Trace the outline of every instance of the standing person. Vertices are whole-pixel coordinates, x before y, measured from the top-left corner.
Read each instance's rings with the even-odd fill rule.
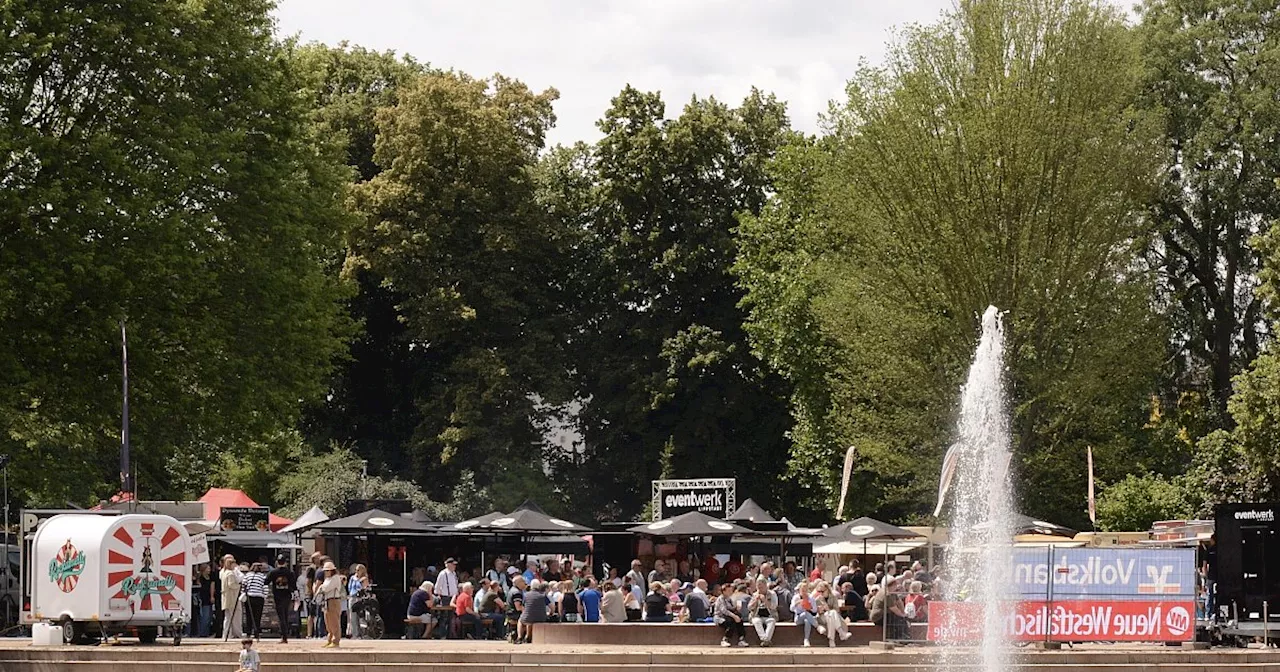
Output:
[[[296,610],[298,611],[300,628],[298,633],[300,637],[310,637],[313,628],[314,612],[311,590],[311,582],[306,574],[307,566],[299,566],[299,571],[296,575],[295,582]]]
[[[778,617],[777,602],[777,595],[769,589],[768,581],[762,578],[756,581],[756,591],[752,596],[749,603],[748,610],[751,614],[751,621],[761,641],[761,646],[767,647],[771,645]]]
[[[517,643],[532,643],[533,625],[547,622],[548,602],[543,590],[544,586],[540,580],[535,579],[530,585],[529,589],[523,593],[523,607],[518,624]]]
[[[734,598],[734,586],[730,583],[725,583],[720,586],[720,594],[715,603],[713,621],[725,631],[721,644],[722,648],[732,646],[730,638],[736,635],[738,647],[747,647],[746,633],[741,614],[739,613]]]
[[[621,587],[622,583],[622,579],[616,567],[609,567],[608,573],[607,582],[611,583],[616,587]]]
[[[511,587],[510,576],[507,571],[508,563],[506,557],[500,557],[495,560],[493,568],[488,570],[485,575],[495,590],[500,590],[505,595]]]
[[[804,626],[804,632],[803,647],[811,647],[811,630],[818,625],[817,618],[817,606],[810,594],[810,588],[808,582],[801,582],[798,587],[797,591],[791,601],[790,607],[796,624]],[[825,628],[821,632],[825,635]]]
[[[323,564],[321,560],[322,556],[319,552],[315,552],[310,555],[309,563],[305,570],[305,576],[307,581],[306,598],[309,613],[307,637],[324,637],[323,605],[317,601],[317,590],[319,586],[321,568]]]
[[[366,566],[358,563],[353,566],[351,574],[348,579],[347,592],[349,605],[354,605],[359,594],[371,585]],[[359,639],[361,630],[361,614],[352,606],[348,607],[348,639]]]
[[[661,559],[656,559],[654,562],[654,568],[648,573],[646,585],[656,582],[661,582],[665,584],[668,578],[666,575],[665,566],[665,562]]]
[[[825,561],[818,559],[814,568],[809,575],[809,579],[811,582],[815,582],[824,578],[825,568]]]
[[[247,613],[249,629],[248,633],[256,639],[261,640],[261,622],[265,606],[266,590],[266,575],[265,566],[260,562],[256,562],[251,565],[248,573],[244,580],[244,588],[247,599]]]
[[[238,607],[244,575],[239,569],[233,556],[229,554],[223,557],[223,563],[219,575],[221,590],[221,603],[223,614],[223,628],[222,632],[224,639],[239,638],[244,634],[241,625],[241,611]]]
[[[202,575],[202,571],[208,566],[203,564],[192,567],[191,588],[190,592],[192,621],[188,624],[188,637],[207,636],[202,634],[205,627],[204,605],[208,600],[208,585]]]
[[[631,564],[631,568],[624,578],[630,579],[632,586],[640,586],[645,585],[645,577],[642,571],[642,562],[638,559],[634,559]]]
[[[456,571],[457,563],[455,558],[449,557],[445,563],[445,569],[439,572],[436,578],[434,590],[439,606],[454,606],[454,601],[460,591],[460,582]],[[448,638],[453,630],[454,611],[443,611],[440,626],[444,628],[444,637]]]
[[[561,622],[572,623],[576,623],[580,621],[580,603],[577,595],[573,590],[572,585],[572,581],[562,581],[560,587],[559,603],[558,610],[561,617]]]
[[[332,561],[327,561],[321,569],[319,575],[321,583],[318,592],[324,604],[325,627],[327,638],[324,648],[339,648],[342,630],[341,625],[341,604],[343,600],[343,578]]]
[[[745,576],[745,567],[741,561],[740,556],[736,555],[732,555],[729,561],[725,564],[724,569],[726,576],[726,580],[731,583],[741,579]]]
[[[598,623],[601,619],[601,603],[603,596],[600,592],[595,577],[587,577],[585,588],[578,597],[579,610],[582,621],[588,623]]]
[[[297,578],[289,566],[289,556],[281,554],[276,557],[276,566],[266,576],[266,582],[271,591],[276,614],[280,625],[281,643],[287,643],[291,625],[291,607],[296,586]]]

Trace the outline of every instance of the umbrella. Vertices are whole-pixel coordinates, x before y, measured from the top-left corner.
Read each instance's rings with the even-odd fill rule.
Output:
[[[822,532],[820,536],[851,541],[884,541],[902,539],[914,539],[923,536],[915,532],[868,517],[862,517],[846,523],[828,528]]]
[[[482,528],[487,526],[494,520],[507,516],[503,512],[494,511],[475,518],[473,518],[445,526],[444,530],[466,530],[476,528]]]
[[[734,512],[725,519],[731,521],[754,522],[776,522],[775,518],[753,500],[749,498]]]
[[[313,506],[312,508],[297,518],[294,522],[280,530],[281,533],[289,533],[300,534],[306,530],[314,526],[327,521],[331,519],[317,506]]]
[[[397,534],[414,533],[429,533],[433,530],[427,526],[403,516],[389,513],[378,509],[372,509],[339,519],[326,521],[313,526],[317,530],[333,533],[393,533]]]
[[[1011,530],[1014,535],[1035,534],[1069,538],[1073,538],[1078,534],[1076,530],[1021,514],[1014,513],[1010,516]],[[990,526],[989,521],[974,525],[975,529],[984,529]]]
[[[717,536],[737,534],[746,534],[751,531],[732,523],[717,519],[700,512],[694,511],[671,518],[629,528],[631,532],[660,536],[686,537]]]
[[[526,500],[520,507],[505,516],[493,519],[484,526],[490,529],[504,530],[525,533],[585,533],[591,530],[586,527],[561,519],[550,516],[534,503]]]

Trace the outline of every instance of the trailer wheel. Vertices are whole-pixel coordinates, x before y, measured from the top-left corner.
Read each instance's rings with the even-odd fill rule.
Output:
[[[77,624],[69,617],[65,617],[59,622],[62,629],[62,637],[64,645],[74,645],[79,643],[83,637],[83,627]]]
[[[154,644],[158,637],[158,628],[154,627],[146,627],[137,629],[137,634],[140,644]]]

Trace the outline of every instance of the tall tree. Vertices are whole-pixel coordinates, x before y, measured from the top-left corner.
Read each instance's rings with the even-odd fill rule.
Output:
[[[519,82],[498,76],[487,82],[456,73],[431,72],[400,88],[397,105],[378,110],[374,162],[383,170],[355,187],[353,201],[360,222],[351,235],[349,266],[370,269],[397,300],[396,309],[407,330],[405,347],[424,359],[422,379],[414,381],[412,399],[422,417],[409,444],[409,474],[433,492],[448,492],[457,469],[471,469],[482,486],[495,482],[504,471],[542,468],[541,400],[555,402],[564,398],[564,366],[560,341],[567,330],[559,304],[556,228],[535,201],[533,168],[553,120],[554,89],[535,94]]]
[[[1280,191],[1273,182],[1280,169],[1280,3],[1272,1],[1240,0],[1149,0],[1143,7],[1141,32],[1146,71],[1143,103],[1161,118],[1163,135],[1164,165],[1162,184],[1150,210],[1151,225],[1156,235],[1151,254],[1161,266],[1165,297],[1176,317],[1173,350],[1177,389],[1200,394],[1216,417],[1211,424],[1231,425],[1231,415],[1226,412],[1234,378],[1257,357],[1268,332],[1258,288],[1259,255],[1249,242],[1280,215]]]
[[[397,307],[405,298],[383,282],[381,274],[361,265],[350,265],[345,271],[358,289],[347,305],[351,316],[361,327],[350,345],[349,358],[341,362],[327,395],[309,408],[302,424],[307,441],[320,450],[334,444],[347,446],[368,461],[373,472],[411,475],[411,460],[406,450],[424,419],[416,397],[429,377],[431,362],[424,351],[411,348],[412,338]],[[334,142],[345,157],[353,184],[375,178],[384,168],[375,160],[375,145],[378,133],[376,111],[398,104],[400,90],[430,70],[426,66],[391,52],[377,52],[344,43],[334,47],[314,43],[295,48],[291,55],[301,75],[302,93],[313,108],[312,119],[318,135]]]
[[[739,271],[749,292],[756,346],[795,381],[798,425],[790,475],[819,483],[804,503],[820,512],[834,506],[843,446],[858,445],[863,456],[852,498],[855,506],[906,520],[929,510],[941,451],[949,441],[958,393],[976,338],[976,316],[990,303],[1007,311],[1009,380],[1019,489],[1039,493],[1025,502],[1028,512],[1079,524],[1083,516],[1084,448],[1094,444],[1103,473],[1150,460],[1143,431],[1160,359],[1161,327],[1149,307],[1153,283],[1139,263],[1145,241],[1139,213],[1155,168],[1144,120],[1128,113],[1139,83],[1137,53],[1120,16],[1108,6],[1082,0],[974,0],[962,3],[937,26],[908,28],[881,68],[863,68],[848,86],[849,99],[829,118],[832,135],[810,147],[798,147],[777,164],[779,195],[762,217],[743,220]],[[801,326],[816,333],[798,337],[785,332]]]
[[[575,298],[572,349],[578,355],[573,371],[580,406],[574,416],[582,438],[580,450],[563,456],[559,474],[579,484],[575,493],[603,516],[635,516],[647,502],[650,478],[738,477],[739,491],[768,502],[777,497],[788,425],[786,383],[751,354],[742,325],[746,314],[737,306],[743,295],[729,270],[737,253],[732,233],[737,212],[759,212],[771,187],[764,166],[791,134],[783,103],[755,91],[735,109],[712,99],[693,99],[676,119],[667,120],[661,96],[627,87],[615,99],[599,126],[606,136],[593,148],[578,147],[553,154],[545,167],[544,201],[573,234],[570,281]]]
[[[120,415],[120,320],[129,324],[133,456],[144,496],[177,496],[168,456],[180,453],[190,470],[210,451],[268,435],[296,420],[300,400],[317,396],[349,329],[339,302],[344,291],[328,268],[348,223],[338,200],[342,178],[338,165],[310,135],[294,74],[272,34],[271,3],[264,0],[148,1],[73,4],[31,0],[0,5],[0,327],[0,440],[15,457],[15,486],[25,502],[51,504],[89,501],[115,491]]]

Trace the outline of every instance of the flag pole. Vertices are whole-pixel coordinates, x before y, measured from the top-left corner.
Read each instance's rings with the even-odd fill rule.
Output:
[[[128,495],[132,501],[136,503],[136,485],[133,475],[130,460],[129,400],[128,364],[127,349],[127,335],[125,319],[121,319],[120,326],[122,349],[122,419],[120,468],[121,490],[122,495]]]

